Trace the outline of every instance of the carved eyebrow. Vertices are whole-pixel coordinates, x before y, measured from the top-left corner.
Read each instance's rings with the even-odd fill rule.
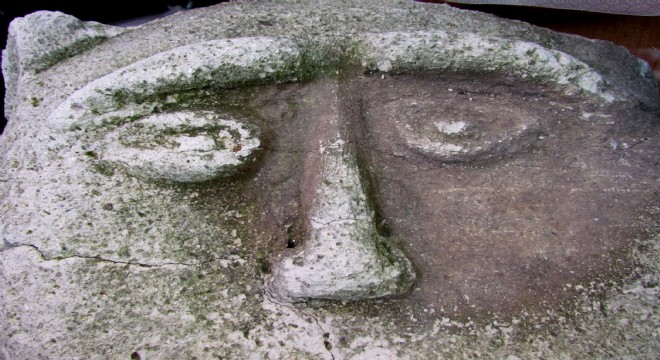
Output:
[[[323,54],[332,56],[333,41],[312,43],[313,50],[306,49],[291,39],[283,37],[245,37],[207,41],[175,48],[139,61],[93,81],[69,97],[52,114],[46,122],[53,128],[70,128],[91,124],[102,114],[118,110],[128,103],[134,103],[154,95],[210,86],[225,88],[249,84],[295,81],[304,76],[303,57],[314,58],[319,67],[332,66],[332,59],[323,58]],[[522,79],[527,78],[566,87],[571,85],[611,102],[615,97],[604,89],[608,86],[602,76],[581,61],[563,52],[546,48],[535,43],[469,34],[460,34],[441,31],[421,32],[395,32],[362,34],[351,40],[356,51],[353,55],[343,54],[346,61],[360,61],[364,71],[400,72],[433,71],[506,72]]]
[[[118,110],[125,104],[137,102],[154,95],[209,86],[221,87],[232,87],[244,84],[295,81],[300,72],[301,52],[297,44],[289,39],[280,37],[251,37],[208,41],[175,48],[136,62],[98,79],[77,91],[62,103],[48,119],[48,124],[55,128],[71,128],[92,123],[99,115]]]
[[[606,90],[608,85],[601,75],[592,69],[585,63],[563,52],[546,48],[536,43],[493,37],[484,37],[476,34],[452,33],[442,31],[393,32],[362,35],[363,48],[362,65],[366,70],[398,73],[424,70],[450,72],[464,71],[475,72],[505,72],[522,79],[528,79],[555,84],[561,87],[575,86],[584,91],[598,96],[608,102],[614,101],[614,96]]]

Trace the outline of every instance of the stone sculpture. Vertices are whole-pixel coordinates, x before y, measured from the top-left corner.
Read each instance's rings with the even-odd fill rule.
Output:
[[[446,6],[407,2],[335,1],[247,2],[186,12],[126,30],[82,22],[62,13],[39,12],[13,22],[3,59],[8,127],[0,140],[1,166],[2,304],[0,358],[352,358],[421,358],[455,356],[652,356],[658,349],[651,336],[657,327],[657,218],[658,94],[648,66],[612,44],[573,37]]]

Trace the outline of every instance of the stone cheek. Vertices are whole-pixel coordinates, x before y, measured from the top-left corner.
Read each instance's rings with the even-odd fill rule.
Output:
[[[15,23],[3,59],[10,123],[0,142],[0,280],[0,358],[455,358],[481,355],[560,358],[654,356],[653,334],[657,331],[657,204],[658,92],[644,77],[649,69],[611,45],[565,36],[477,14],[415,2],[346,1],[343,7],[334,2],[238,2],[186,13],[122,32],[59,14],[39,13]]]

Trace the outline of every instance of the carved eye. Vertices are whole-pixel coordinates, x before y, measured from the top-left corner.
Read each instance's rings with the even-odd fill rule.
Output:
[[[508,108],[475,104],[476,101],[461,106],[444,108],[439,113],[433,104],[424,105],[419,103],[411,108],[419,106],[434,109],[432,114],[423,114],[424,110],[411,114],[406,118],[399,122],[397,128],[404,141],[412,150],[441,161],[456,162],[494,158],[517,152],[522,149],[527,147],[538,139],[539,123],[533,115],[522,109]]]
[[[397,142],[410,150],[435,160],[446,162],[464,162],[502,157],[522,150],[539,140],[543,121],[539,121],[539,114],[532,110],[525,108],[524,104],[510,103],[510,99],[493,95],[449,92],[444,88],[446,94],[438,95],[439,89],[422,92],[388,102],[384,104],[383,114],[394,119],[395,132],[399,138]]]
[[[124,166],[130,174],[146,179],[180,182],[201,182],[233,175],[247,164],[252,162],[260,145],[258,129],[249,123],[208,111],[178,111],[180,112],[156,114],[128,124],[109,134],[102,145],[101,160],[112,162]]]

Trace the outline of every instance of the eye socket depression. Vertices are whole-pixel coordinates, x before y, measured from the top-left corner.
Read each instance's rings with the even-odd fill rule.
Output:
[[[522,109],[512,109],[501,107],[477,106],[470,108],[447,107],[439,117],[416,116],[396,122],[397,130],[403,141],[411,150],[440,161],[457,162],[488,159],[505,155],[526,148],[535,141],[540,130],[540,123],[533,115]],[[401,114],[406,117],[405,111]]]
[[[487,79],[465,75],[442,78],[416,75],[394,75],[381,80],[378,76],[367,79],[366,88],[370,88],[365,95],[368,109],[364,112],[368,122],[372,140],[381,150],[397,148],[396,152],[412,152],[434,161],[447,162],[461,162],[483,161],[506,156],[523,150],[543,139],[548,127],[556,121],[544,111],[545,90],[534,84],[516,83],[537,92],[522,97],[501,84],[503,80],[498,78]],[[471,91],[458,90],[462,87]],[[561,95],[548,95],[553,97]]]

